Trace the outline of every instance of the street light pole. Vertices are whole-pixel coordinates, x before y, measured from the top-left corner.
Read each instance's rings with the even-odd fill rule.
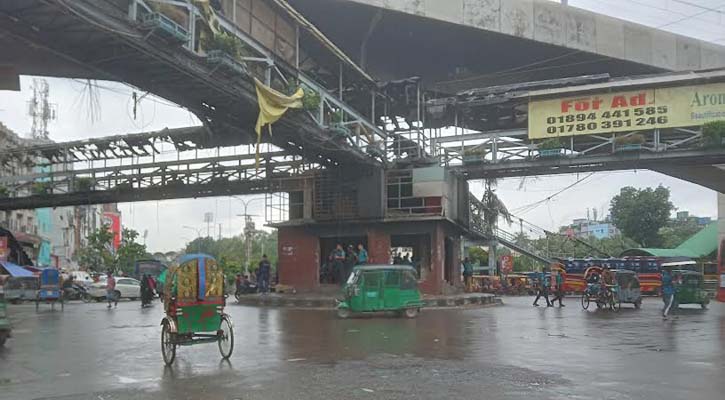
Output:
[[[245,237],[245,250],[246,254],[245,267],[245,275],[249,274],[250,263],[251,253],[251,242],[252,236],[255,230],[254,224],[252,220],[252,215],[248,214],[247,211],[248,206],[254,201],[260,200],[264,200],[264,198],[253,198],[246,201],[243,199],[235,196],[235,198],[243,204],[244,208],[244,213],[237,216],[243,216],[245,219],[245,225],[243,230]]]

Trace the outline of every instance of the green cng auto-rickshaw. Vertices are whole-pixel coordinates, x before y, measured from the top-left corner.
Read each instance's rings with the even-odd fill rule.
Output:
[[[694,271],[684,270],[672,270],[675,294],[673,307],[677,307],[682,304],[699,304],[704,310],[709,303],[709,296],[704,287],[704,281],[703,274]]]
[[[369,312],[392,311],[409,318],[415,318],[419,313],[422,306],[421,296],[417,284],[416,270],[411,266],[403,265],[365,265],[355,267],[343,288],[344,299],[340,301],[337,307],[337,313],[340,318],[347,318],[353,313],[364,313]]]

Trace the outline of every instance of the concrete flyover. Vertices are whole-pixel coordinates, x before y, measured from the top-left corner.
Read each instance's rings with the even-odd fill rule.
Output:
[[[693,70],[725,66],[725,47],[545,0],[289,0],[350,54],[358,56],[358,61],[379,77],[394,79],[413,75],[422,76],[428,86],[451,93],[469,88],[587,74],[606,73],[616,76],[663,71]]]

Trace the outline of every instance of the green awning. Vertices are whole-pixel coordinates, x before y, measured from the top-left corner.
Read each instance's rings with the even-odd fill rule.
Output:
[[[645,256],[668,257],[687,257],[695,259],[706,257],[716,252],[718,248],[718,225],[716,221],[709,224],[677,247],[673,249],[655,248],[637,248],[625,250],[621,255],[624,256]]]

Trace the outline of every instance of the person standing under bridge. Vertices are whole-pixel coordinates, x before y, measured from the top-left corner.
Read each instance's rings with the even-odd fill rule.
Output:
[[[344,263],[346,258],[346,254],[343,249],[342,244],[338,243],[333,253],[333,274],[335,278],[335,283],[342,285],[346,282],[343,281],[344,267]]]
[[[357,263],[358,265],[362,265],[367,264],[368,260],[368,253],[366,249],[364,247],[362,243],[360,243],[359,245],[358,243]]]

